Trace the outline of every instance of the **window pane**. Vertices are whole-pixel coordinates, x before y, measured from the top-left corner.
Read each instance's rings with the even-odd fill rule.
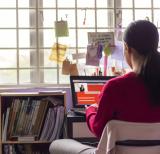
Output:
[[[80,74],[81,72],[81,75],[85,75],[84,72],[85,74],[84,70],[84,66],[83,66],[86,62],[86,55],[84,58],[78,59],[78,64],[81,64],[79,65],[84,64],[82,65],[82,69],[81,71],[79,67]],[[84,49],[80,49],[79,48],[78,53],[83,53],[85,56],[87,52],[87,48]]]
[[[81,29],[79,30],[78,31],[78,47],[87,47],[88,43],[88,32],[95,32],[94,28],[93,30],[91,29],[82,29],[84,30]]]
[[[56,19],[56,13],[55,9],[47,9],[43,10],[43,27],[48,27],[53,28],[54,26],[54,22]]]
[[[154,0],[153,4],[154,2],[154,7],[156,8],[160,8],[160,0]]]
[[[113,27],[114,25],[114,14],[113,10],[109,10],[105,9],[107,10],[97,10],[97,27]]]
[[[45,55],[43,57],[44,61],[44,65],[40,64],[41,67],[57,67],[57,63],[54,61],[49,60],[49,56],[51,55],[52,50],[50,49],[43,49],[45,50],[41,50],[41,55]]]
[[[0,48],[5,48],[14,47],[15,49],[16,45],[16,30],[11,30],[7,29],[9,30],[1,29],[0,32]]]
[[[55,7],[56,4],[56,0],[43,0],[43,7],[46,8],[44,7],[48,8],[52,8]]]
[[[93,10],[88,10],[87,8],[86,13],[86,18],[85,23],[84,25],[85,14],[85,10],[78,10],[77,15],[78,13],[77,19],[78,17],[78,27],[95,27],[95,11]]]
[[[95,1],[97,2],[96,6],[97,4],[97,8],[113,8],[114,6],[114,1],[112,0],[106,0],[108,1],[104,0],[99,0]]]
[[[151,10],[148,10],[143,9],[139,10],[135,10],[135,20],[143,19],[141,20],[146,19],[146,17],[149,17],[150,21],[151,19]]]
[[[22,49],[24,50],[19,50],[19,67],[22,68],[30,67],[30,50]]]
[[[75,6],[75,0],[59,0],[57,1],[58,3],[58,7],[61,8],[67,8],[65,7],[72,8],[70,7],[74,8]]]
[[[31,0],[18,0],[18,7],[24,7],[29,8],[29,1]]]
[[[66,52],[65,57],[66,57],[70,60],[74,62],[76,62],[74,58],[72,57],[75,56],[76,52],[76,49],[74,48],[68,48]],[[79,52],[79,51],[78,50],[78,52]],[[74,54],[74,55],[73,56],[73,54]]]
[[[133,21],[133,12],[134,11],[130,10],[125,9],[127,10],[122,10],[122,27],[127,27],[129,23]]]
[[[30,47],[31,44],[33,46],[31,47],[36,47],[36,42],[34,41],[37,41],[33,38],[30,40],[30,34],[33,36],[33,35],[36,36],[35,33],[35,31],[31,30],[19,30],[19,47]]]
[[[20,84],[27,84],[31,83],[30,76],[31,70],[27,69],[23,69],[25,70],[21,70],[20,69],[19,74],[20,82],[19,80]]]
[[[158,27],[160,27],[160,15],[159,17],[160,13],[160,9],[156,10],[154,10],[154,24]]]
[[[67,20],[69,28],[70,27],[75,27],[75,10],[58,10],[58,20],[64,19],[62,20]],[[66,17],[67,14],[67,19]]]
[[[9,27],[15,28],[16,26],[16,10],[12,10],[6,9],[8,10],[0,10],[0,19],[1,19],[0,23],[0,27],[2,27],[9,28],[7,27],[11,28]]]
[[[97,4],[97,8],[106,8],[107,6],[107,1],[105,0],[98,0],[95,2],[97,2],[96,6]]]
[[[51,83],[56,84],[57,82],[57,70],[55,69],[44,69],[44,83]],[[42,69],[42,71],[43,71],[43,70]]]
[[[30,27],[29,20],[29,10],[27,9],[23,10],[19,10],[18,12],[18,15],[19,27]],[[24,19],[25,16],[25,21]]]
[[[59,78],[60,84],[69,84],[70,82],[70,80],[69,75],[63,75],[62,73],[62,69],[60,69]]]
[[[76,45],[76,40],[75,33],[76,35],[75,30],[69,29],[69,36],[67,37],[59,37],[58,41],[60,42],[58,43],[64,44],[70,47],[75,47]]]
[[[17,82],[17,70],[15,69],[16,70],[12,70],[8,69],[10,70],[1,70],[0,73],[0,84],[2,85],[4,85],[7,84],[5,85],[10,84],[16,84]]]
[[[51,47],[56,41],[55,34],[55,30],[53,29],[49,30],[51,29],[45,29],[42,31],[40,32],[43,32],[44,37],[43,35],[44,39],[43,37],[44,41],[44,44],[41,44],[41,47]]]
[[[17,58],[16,55],[17,51],[15,50],[0,50],[0,68],[15,68],[17,63],[16,62]]]
[[[0,7],[4,7],[8,8],[12,7],[10,8],[16,8],[16,0],[0,0]]]
[[[124,8],[130,8],[134,5],[132,5],[132,0],[121,0],[121,7]],[[143,0],[139,0],[141,1]]]
[[[151,0],[134,0],[135,2],[135,7],[138,8],[151,8]]]
[[[90,8],[94,8],[95,6],[95,0],[77,0],[77,7],[80,8],[88,8],[86,7]]]

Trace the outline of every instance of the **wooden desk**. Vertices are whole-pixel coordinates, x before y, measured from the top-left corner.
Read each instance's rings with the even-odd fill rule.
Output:
[[[81,116],[74,114],[76,113],[71,112],[67,114],[67,137],[70,138],[74,139],[81,142],[85,144],[93,145],[93,146],[97,145],[98,141],[98,140],[90,131],[87,125],[86,121],[85,116]]]

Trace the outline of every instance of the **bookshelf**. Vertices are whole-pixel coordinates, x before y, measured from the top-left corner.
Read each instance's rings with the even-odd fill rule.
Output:
[[[11,153],[17,153],[22,150],[28,153],[46,154],[49,153],[49,146],[52,141],[59,138],[63,138],[63,126],[65,110],[66,98],[66,93],[63,91],[34,91],[30,92],[16,92],[0,93],[0,149],[0,153],[4,154],[8,152]]]

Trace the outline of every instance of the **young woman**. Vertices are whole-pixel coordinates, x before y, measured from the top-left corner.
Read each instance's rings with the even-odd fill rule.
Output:
[[[158,31],[154,24],[146,20],[140,20],[131,23],[125,31],[124,36],[124,54],[127,62],[131,68],[132,72],[119,77],[114,78],[107,82],[104,87],[100,95],[99,103],[89,106],[86,110],[86,118],[89,129],[98,137],[100,138],[103,130],[107,122],[114,119],[119,120],[133,122],[160,122],[160,55],[158,51],[157,51],[159,39]],[[50,153],[54,149],[59,154],[73,153],[86,154],[92,153],[95,149],[88,146],[83,145],[77,142],[72,140],[68,140],[64,139],[53,142],[50,148]],[[63,148],[59,146],[63,144]],[[67,148],[70,147],[72,146],[72,148]]]
[[[160,53],[157,51],[159,39],[158,31],[154,24],[146,20],[140,20],[134,22],[129,25],[125,31],[124,36],[124,54],[127,62],[131,68],[132,72],[119,77],[113,79],[106,83],[101,93],[99,102],[87,108],[86,113],[86,117],[88,125],[91,131],[98,137],[100,137],[104,127],[108,121],[114,119],[133,122],[160,122]]]

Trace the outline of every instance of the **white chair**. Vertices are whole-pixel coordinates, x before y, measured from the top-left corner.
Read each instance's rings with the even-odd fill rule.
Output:
[[[95,153],[98,154],[160,154],[160,123],[143,123],[127,122],[115,120],[111,120],[113,121],[108,122],[105,127],[101,138]]]

